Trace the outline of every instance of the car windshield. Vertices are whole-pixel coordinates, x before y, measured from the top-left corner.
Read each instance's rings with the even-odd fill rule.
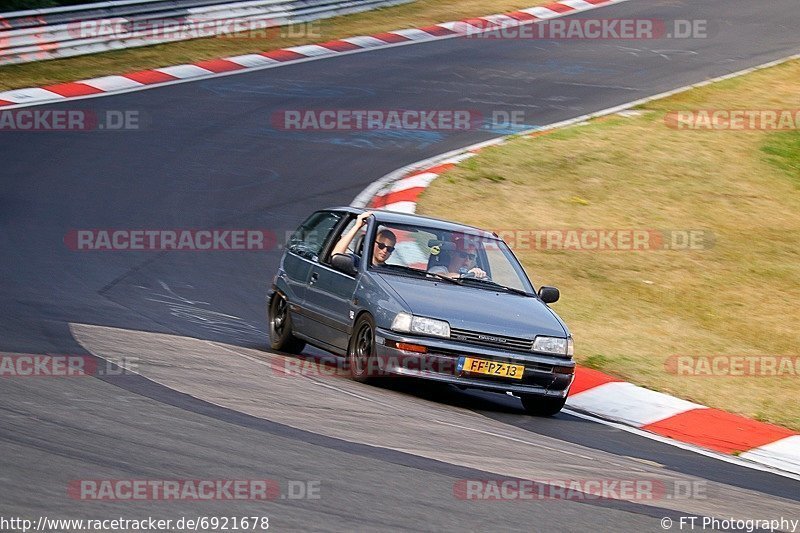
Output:
[[[508,247],[502,240],[485,233],[454,232],[420,225],[406,225],[379,223],[372,251],[376,261],[370,268],[397,275],[418,276],[435,281],[446,280],[465,285],[493,290],[506,289],[510,292],[532,294],[534,290],[523,269]]]

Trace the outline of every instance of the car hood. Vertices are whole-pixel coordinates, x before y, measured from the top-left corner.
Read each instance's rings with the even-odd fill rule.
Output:
[[[447,320],[453,328],[514,337],[532,339],[538,335],[564,337],[567,331],[556,314],[537,298],[523,296],[502,291],[489,290],[465,285],[461,286],[442,281],[434,281],[393,275],[377,274],[378,278],[398,295],[415,315]]]

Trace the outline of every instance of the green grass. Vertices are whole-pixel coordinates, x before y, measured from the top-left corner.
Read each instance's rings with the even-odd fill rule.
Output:
[[[797,188],[800,188],[800,131],[794,131],[775,133],[768,136],[761,148],[762,152],[766,155],[766,160],[771,164],[783,171]]]

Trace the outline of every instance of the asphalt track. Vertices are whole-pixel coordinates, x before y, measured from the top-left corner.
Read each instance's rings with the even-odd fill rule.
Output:
[[[271,113],[287,109],[479,109],[487,118],[495,110],[522,110],[529,125],[553,123],[799,52],[797,0],[632,1],[582,15],[606,18],[707,19],[710,33],[707,39],[640,41],[496,41],[456,39],[388,49],[120,95],[45,106],[49,109],[137,110],[146,124],[140,131],[2,133],[0,145],[0,248],[2,255],[0,350],[13,353],[86,354],[139,357],[141,377],[0,380],[0,516],[86,517],[269,515],[274,529],[323,530],[589,529],[660,531],[659,517],[686,514],[770,518],[797,517],[798,481],[716,460],[564,414],[548,421],[524,417],[514,399],[394,384],[382,390],[348,382],[276,377],[271,367],[255,362],[280,360],[265,351],[264,294],[280,252],[72,252],[63,238],[73,228],[264,228],[281,234],[317,207],[347,203],[375,178],[411,162],[496,136],[499,131],[374,133],[286,133],[270,128]],[[680,502],[478,502],[455,499],[452,486],[460,479],[543,476],[553,479],[639,478],[709,482],[708,497]],[[68,480],[81,479],[270,479],[320,481],[321,499],[265,502],[80,502],[65,496]]]

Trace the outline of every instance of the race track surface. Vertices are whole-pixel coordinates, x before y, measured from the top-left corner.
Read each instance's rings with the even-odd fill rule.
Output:
[[[0,143],[3,165],[0,187],[0,248],[2,255],[0,350],[5,353],[89,354],[114,361],[135,357],[140,374],[94,378],[6,378],[0,382],[0,516],[84,518],[267,515],[274,530],[614,530],[661,531],[660,518],[687,515],[757,518],[797,518],[799,481],[717,460],[565,414],[546,420],[527,418],[514,398],[394,383],[380,389],[335,378],[281,376],[274,368],[287,362],[266,349],[265,294],[281,252],[79,252],[68,249],[63,238],[73,229],[251,228],[283,234],[316,208],[349,203],[369,182],[403,165],[504,133],[487,129],[456,132],[289,132],[272,129],[270,118],[276,111],[296,109],[477,109],[487,118],[495,111],[522,111],[529,126],[555,122],[799,53],[797,0],[746,1],[742,0],[669,1],[633,0],[579,17],[708,20],[709,38],[647,41],[550,41],[454,39],[387,49],[114,96],[50,105],[38,109],[135,110],[143,119],[140,131],[1,133]],[[77,501],[66,494],[69,480],[88,479],[269,479],[319,482],[320,498],[261,502]],[[505,502],[463,501],[453,493],[458,480],[506,477],[555,479],[650,479],[667,486],[698,481],[707,489],[705,497],[635,502],[549,500]]]

